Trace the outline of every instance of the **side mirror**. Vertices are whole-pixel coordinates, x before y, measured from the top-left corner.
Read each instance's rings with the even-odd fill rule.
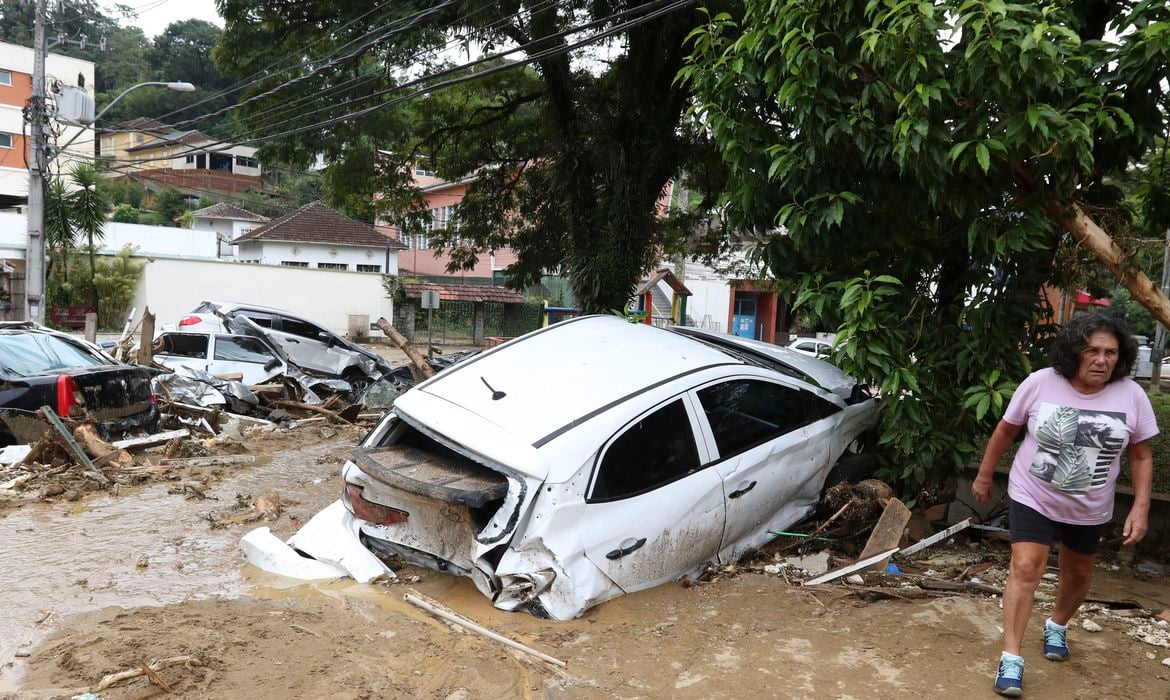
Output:
[[[330,334],[326,332],[322,332],[318,334],[318,339],[326,344],[330,348],[334,346],[335,342],[334,337]]]

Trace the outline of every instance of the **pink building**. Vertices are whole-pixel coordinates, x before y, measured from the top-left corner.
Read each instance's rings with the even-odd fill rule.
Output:
[[[517,255],[510,249],[497,250],[494,254],[481,255],[474,269],[449,272],[446,268],[451,258],[446,252],[436,256],[436,250],[431,247],[426,233],[403,238],[395,225],[376,227],[407,246],[397,254],[400,273],[405,276],[440,276],[449,278],[453,281],[468,279],[492,280],[496,272],[502,270],[517,260]],[[462,201],[474,177],[450,183],[435,177],[433,172],[418,168],[414,172],[415,182],[419,187],[431,216],[431,230],[444,230],[453,218],[454,207]]]

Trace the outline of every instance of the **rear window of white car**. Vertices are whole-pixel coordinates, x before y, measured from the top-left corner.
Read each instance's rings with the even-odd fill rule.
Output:
[[[276,358],[260,339],[244,336],[217,335],[214,356],[215,360],[246,362],[264,364]]]
[[[601,461],[589,502],[613,501],[640,494],[687,476],[700,468],[699,458],[691,421],[682,400],[678,399],[636,421],[611,443]]]
[[[190,333],[168,333],[162,335],[155,341],[156,347],[155,354],[179,357],[185,357],[197,359],[207,359],[210,335],[206,334]]]
[[[61,338],[42,333],[0,334],[0,367],[9,373],[19,376],[34,376],[72,368],[103,365],[108,363],[105,359]]]
[[[700,389],[697,394],[715,438],[721,459],[729,457],[797,429],[831,414],[837,410],[833,405],[799,390],[760,380],[736,379]]]

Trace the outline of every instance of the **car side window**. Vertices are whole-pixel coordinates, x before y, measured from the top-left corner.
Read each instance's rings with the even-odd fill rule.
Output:
[[[220,360],[244,362],[263,364],[277,358],[259,339],[245,336],[217,335],[214,356],[214,360]]]
[[[238,315],[243,316],[262,328],[273,328],[273,317],[266,314],[252,312],[236,312]]]
[[[838,410],[832,404],[805,392],[770,382],[750,379],[736,379],[700,389],[697,394],[714,436],[721,459],[729,457],[827,416]]]
[[[797,345],[795,349],[808,352],[815,352],[815,347],[811,343],[802,343]]]
[[[281,329],[283,332],[311,339],[318,340],[321,333],[326,331],[316,325],[297,319],[281,316]]]
[[[643,493],[685,477],[701,468],[692,424],[681,397],[627,426],[624,432],[610,444],[600,462],[589,502],[613,501]]]
[[[153,352],[156,354],[199,359],[206,359],[208,355],[209,335],[201,334],[167,333],[159,336],[155,343],[156,348]]]

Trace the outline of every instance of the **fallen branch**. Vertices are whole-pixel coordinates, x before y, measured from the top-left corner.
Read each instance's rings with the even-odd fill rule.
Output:
[[[138,668],[106,675],[102,679],[94,692],[100,692],[121,681],[142,676],[148,674],[141,668]],[[151,670],[156,672],[170,665],[181,663],[188,669],[201,666],[202,662],[191,656],[177,656],[153,661],[145,666]]]
[[[160,677],[146,662],[139,660],[139,666],[145,675],[154,683],[167,692],[170,693],[174,692],[172,688],[166,683]]]
[[[315,637],[321,637],[321,634],[313,630],[298,624],[290,624],[290,627],[295,630],[303,632],[311,635]]]
[[[434,376],[435,371],[421,354],[417,352],[409,342],[384,318],[380,318],[377,322],[378,326],[396,346],[403,350],[410,360],[412,365],[417,369],[424,379]]]
[[[420,599],[408,593],[404,595],[404,600],[437,616],[487,638],[531,655],[555,666],[563,668],[567,667],[566,662],[545,654],[525,645],[505,637]]]

